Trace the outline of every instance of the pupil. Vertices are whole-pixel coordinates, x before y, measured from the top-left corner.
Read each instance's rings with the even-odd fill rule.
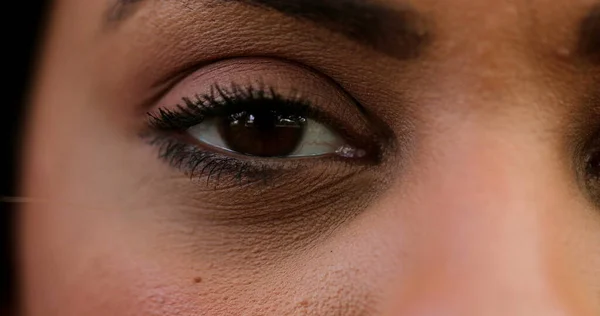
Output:
[[[285,115],[272,110],[261,110],[257,111],[246,111],[233,114],[221,119],[218,125],[220,134],[227,146],[232,150],[241,154],[264,157],[279,157],[288,156],[296,150],[300,143],[304,135],[306,124],[306,118],[296,115]]]

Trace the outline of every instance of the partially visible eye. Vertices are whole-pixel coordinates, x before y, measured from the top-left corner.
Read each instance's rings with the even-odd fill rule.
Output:
[[[582,182],[590,198],[596,203],[600,205],[600,133],[594,133],[582,149],[583,161],[582,166],[580,170]]]
[[[223,150],[251,156],[288,158],[299,157],[311,157],[335,154],[348,157],[361,157],[365,155],[364,150],[354,148],[328,127],[302,114],[287,113],[268,106],[236,112],[225,116],[212,118],[202,122],[188,129],[188,133],[197,140],[207,145],[216,147]]]
[[[586,160],[585,165],[585,174],[586,184],[587,188],[590,192],[595,198],[600,198],[600,148],[592,148]]]
[[[586,167],[586,172],[589,177],[593,180],[599,180],[600,178],[600,154],[599,152],[595,152],[589,156],[588,159]]]

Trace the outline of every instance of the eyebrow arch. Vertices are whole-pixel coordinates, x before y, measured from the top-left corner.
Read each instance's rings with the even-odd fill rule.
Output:
[[[595,63],[600,64],[600,3],[590,10],[587,16],[582,22],[580,27],[579,44],[578,50],[580,54]]]
[[[308,21],[320,27],[341,35],[362,45],[400,60],[417,58],[424,47],[429,41],[430,35],[427,31],[423,18],[412,9],[407,6],[394,8],[377,3],[373,0],[176,0],[185,2],[194,1],[208,1],[213,5],[233,3],[237,3],[260,8],[267,10],[276,11],[299,20]],[[119,22],[130,16],[133,7],[139,3],[152,0],[115,0],[116,2],[109,12],[108,17],[109,22]]]

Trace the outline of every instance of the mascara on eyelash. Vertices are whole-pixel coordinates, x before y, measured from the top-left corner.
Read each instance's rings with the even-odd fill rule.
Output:
[[[270,184],[272,179],[276,178],[277,171],[273,168],[268,168],[264,165],[221,155],[213,152],[198,149],[193,146],[162,135],[156,135],[149,139],[148,144],[159,147],[159,157],[171,166],[184,172],[192,180],[199,180],[204,178],[207,185],[214,183],[216,189],[221,185],[229,183],[240,186],[255,183],[266,185]],[[228,181],[223,181],[224,175],[229,176]]]
[[[228,115],[236,112],[245,111],[254,108],[277,104],[277,111],[283,114],[316,117],[325,117],[321,112],[315,110],[310,101],[294,93],[290,97],[285,97],[276,92],[273,87],[266,88],[262,83],[258,88],[252,85],[243,87],[237,84],[232,84],[230,88],[224,88],[216,83],[211,88],[210,93],[196,94],[193,99],[186,97],[182,98],[182,104],[176,105],[176,110],[164,108],[159,108],[157,113],[148,113],[150,126],[155,129],[164,131],[181,130],[197,125],[207,118]]]

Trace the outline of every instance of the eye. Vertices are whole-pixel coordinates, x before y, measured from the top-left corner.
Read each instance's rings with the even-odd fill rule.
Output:
[[[585,162],[585,182],[587,189],[590,193],[592,197],[595,201],[600,201],[600,148],[598,148],[598,144],[593,144],[595,145],[591,150]]]
[[[194,100],[183,98],[183,103],[171,109],[159,109],[158,113],[151,114],[151,128],[163,132],[152,141],[161,147],[161,156],[171,163],[191,174],[210,168],[219,168],[219,175],[224,171],[238,177],[241,172],[249,174],[251,178],[277,168],[299,167],[298,161],[302,158],[316,160],[320,157],[332,156],[351,161],[362,162],[371,161],[379,154],[373,141],[354,136],[342,127],[348,124],[321,110],[327,106],[316,105],[307,99],[296,95],[285,97],[277,93],[274,88],[256,87],[252,86],[242,87],[235,85],[228,89],[215,85],[209,94],[197,95]],[[295,163],[287,165],[285,161],[294,159]]]
[[[326,126],[303,114],[289,113],[265,105],[259,108],[240,111],[223,116],[209,119],[188,129],[188,134],[200,142],[226,151],[250,156],[287,158],[302,157],[312,157],[336,154],[348,157],[361,157],[365,154],[364,150],[356,149],[347,143],[343,138]]]
[[[149,112],[149,129],[144,136],[150,144],[158,148],[160,158],[186,174],[196,177],[213,176],[226,184],[230,180],[242,179],[251,181],[279,177],[289,179],[301,176],[319,178],[330,177],[335,178],[345,174],[367,170],[368,166],[380,165],[384,145],[389,138],[380,134],[357,102],[336,84],[304,68],[286,63],[252,59],[236,61],[224,61],[211,67],[201,69],[176,85],[160,100],[157,109]]]
[[[583,151],[581,152],[582,162],[582,166],[579,170],[584,188],[591,200],[598,205],[600,205],[600,132],[593,133],[587,143],[582,147]]]

